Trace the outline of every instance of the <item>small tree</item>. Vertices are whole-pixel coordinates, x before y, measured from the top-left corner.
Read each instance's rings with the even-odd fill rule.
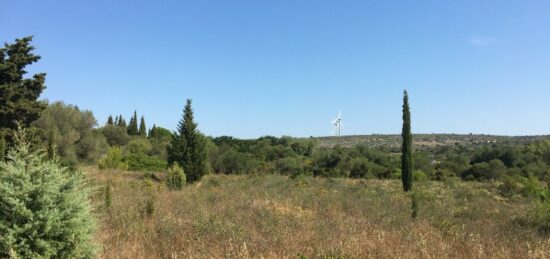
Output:
[[[200,180],[207,172],[207,161],[206,144],[204,138],[197,128],[197,123],[194,122],[193,111],[191,105],[191,100],[188,98],[184,110],[183,118],[179,121],[177,132],[175,132],[170,146],[168,148],[168,164],[177,163],[183,168],[187,175],[189,182],[194,182]]]
[[[411,120],[407,91],[405,89],[404,93],[403,104],[403,117],[402,140],[402,150],[401,163],[402,161],[401,172],[404,192],[410,192],[412,188],[413,172],[413,166],[412,147]]]
[[[144,117],[142,115],[139,128],[139,135],[146,138],[147,136],[147,131]]]
[[[0,258],[92,258],[94,251],[92,240],[95,227],[95,222],[92,215],[92,208],[89,197],[90,191],[84,184],[82,174],[70,171],[66,168],[60,166],[56,160],[49,160],[45,157],[44,152],[32,151],[23,134],[18,134],[15,147],[8,152],[7,161],[0,163]]]
[[[113,118],[110,114],[107,121],[107,125],[114,125],[114,123]]]
[[[186,177],[184,173],[183,169],[176,164],[173,164],[168,170],[166,183],[168,187],[169,188],[173,190],[181,190],[186,183]]]

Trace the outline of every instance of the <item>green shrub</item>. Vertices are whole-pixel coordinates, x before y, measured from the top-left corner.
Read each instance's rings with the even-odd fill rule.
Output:
[[[130,154],[123,157],[122,161],[127,165],[129,170],[136,171],[164,171],[167,167],[166,161],[153,157],[151,157],[141,153],[136,154]]]
[[[166,183],[169,189],[176,190],[181,190],[186,183],[186,177],[183,170],[177,164],[173,164],[168,170],[167,174],[168,174],[167,178]]]
[[[123,160],[122,152],[120,148],[118,147],[111,147],[108,151],[106,156],[102,158],[98,161],[98,165],[100,169],[113,169],[128,170],[128,164],[126,164]]]
[[[54,160],[48,160],[42,151],[31,151],[29,144],[25,141],[21,141],[17,146],[9,151],[6,162],[0,162],[0,258],[94,258],[94,249],[92,242],[93,235],[95,228],[95,222],[92,215],[92,208],[89,198],[90,191],[84,184],[82,174],[70,171],[60,165]]]

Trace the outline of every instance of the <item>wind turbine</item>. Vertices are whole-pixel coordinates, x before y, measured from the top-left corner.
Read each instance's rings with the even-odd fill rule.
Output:
[[[341,130],[343,123],[342,124],[341,109],[340,111],[335,119],[331,121],[331,123],[334,127],[334,128],[333,132],[334,136],[340,137],[341,135]]]

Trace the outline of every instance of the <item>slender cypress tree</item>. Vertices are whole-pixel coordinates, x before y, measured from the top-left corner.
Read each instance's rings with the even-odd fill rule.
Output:
[[[154,124],[152,128],[149,131],[148,138],[152,138],[156,137],[156,125]]]
[[[113,118],[110,114],[107,121],[107,125],[113,125],[114,124],[113,119]]]
[[[171,144],[168,148],[168,163],[177,163],[183,168],[189,182],[194,182],[200,180],[207,172],[206,161],[207,163],[206,144],[204,138],[197,128],[197,123],[194,122],[193,111],[191,105],[191,100],[187,99],[182,120],[180,120],[177,130],[173,136]]]
[[[412,146],[411,121],[411,117],[409,108],[408,95],[407,91],[405,89],[404,93],[403,104],[403,117],[402,140],[403,140],[402,147],[402,154],[401,159],[402,165],[401,170],[403,186],[403,190],[406,192],[411,191],[412,187],[413,169]]]
[[[143,115],[141,118],[139,129],[139,135],[143,137],[147,137],[147,131],[145,122],[144,117]]]
[[[130,122],[128,125],[128,135],[139,135],[138,123],[137,118],[137,113],[138,112],[134,111],[134,114],[130,121]]]

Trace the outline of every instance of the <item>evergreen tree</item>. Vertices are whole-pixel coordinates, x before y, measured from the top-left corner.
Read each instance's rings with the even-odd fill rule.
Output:
[[[139,129],[139,135],[143,137],[147,137],[147,131],[145,122],[144,117],[143,115],[141,118]]]
[[[9,150],[6,162],[0,162],[0,217],[0,258],[94,258],[94,248],[92,243],[95,226],[90,199],[91,192],[84,184],[84,176],[60,166],[56,160],[48,160],[43,152],[33,151],[27,141],[18,135],[15,146]]]
[[[407,91],[405,89],[404,93],[403,104],[403,117],[402,140],[402,153],[401,160],[402,164],[401,171],[402,176],[403,188],[405,192],[411,191],[412,187],[413,173],[412,143],[411,124],[411,117],[409,108],[408,95]]]
[[[168,148],[168,162],[171,164],[176,163],[180,165],[187,176],[187,180],[190,182],[194,182],[200,180],[207,172],[207,163],[206,142],[204,138],[197,128],[197,124],[194,122],[193,111],[191,105],[191,100],[187,98],[183,116],[178,125],[177,132],[174,133],[171,144]]]
[[[45,73],[34,74],[31,78],[23,78],[26,73],[25,67],[38,61],[41,57],[33,54],[34,47],[30,45],[33,37],[26,37],[21,39],[16,39],[14,44],[5,44],[4,48],[0,48],[0,131],[5,132],[9,145],[13,144],[13,132],[19,127],[29,127],[40,115],[46,106],[45,103],[38,100],[39,96],[45,88]]]
[[[134,111],[134,114],[130,121],[130,122],[128,125],[128,135],[134,135],[132,136],[139,135],[139,132],[137,118],[137,113],[138,112]]]
[[[148,138],[155,138],[156,134],[156,127],[155,123],[151,129],[150,129],[148,134]]]
[[[114,125],[113,118],[110,114],[107,121],[107,125]]]

